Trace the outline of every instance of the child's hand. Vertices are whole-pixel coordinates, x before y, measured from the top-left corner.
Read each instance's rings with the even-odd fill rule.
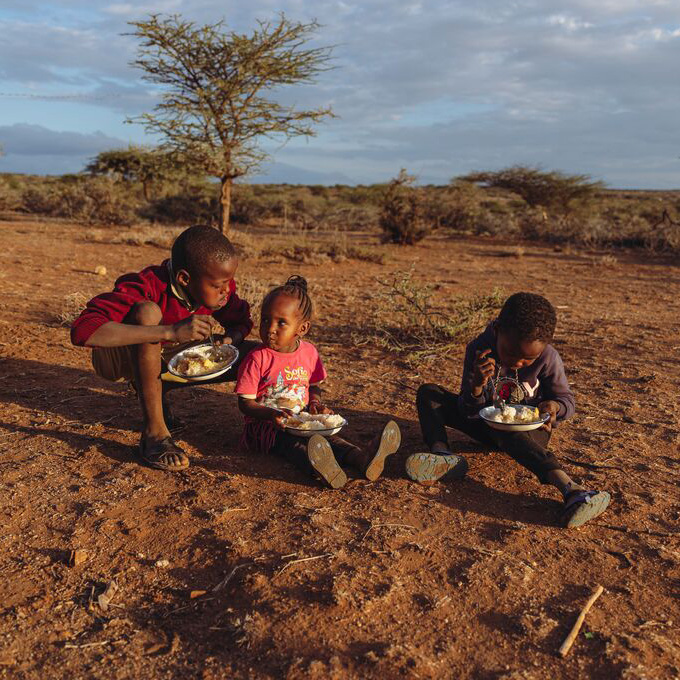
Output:
[[[539,413],[550,413],[550,420],[545,423],[540,429],[543,429],[547,431],[551,431],[554,424],[555,424],[557,415],[559,411],[559,404],[555,401],[550,400],[539,403],[538,408]]]
[[[489,356],[491,349],[476,352],[476,357],[470,377],[470,384],[473,396],[477,397],[481,395],[483,389],[490,377],[494,374],[495,368],[495,360]]]
[[[318,400],[313,400],[309,402],[308,409],[309,413],[313,415],[320,414],[333,414],[333,411],[328,407]]]
[[[272,409],[271,418],[275,426],[279,429],[284,430],[285,428],[285,422],[289,417],[293,415],[293,412],[288,409],[283,408],[276,410]]]
[[[193,315],[173,325],[174,341],[180,343],[185,343],[200,340],[204,340],[209,337],[213,326],[213,321],[211,316],[207,315]]]

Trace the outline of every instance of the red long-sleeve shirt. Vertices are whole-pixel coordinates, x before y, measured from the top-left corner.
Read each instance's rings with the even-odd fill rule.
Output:
[[[250,314],[250,307],[248,303],[237,296],[235,280],[230,280],[227,303],[218,310],[214,311],[202,306],[193,310],[173,292],[166,259],[161,265],[150,266],[138,273],[125,274],[116,280],[113,292],[100,294],[88,302],[86,308],[74,322],[71,328],[71,339],[74,345],[84,346],[88,339],[99,327],[108,322],[123,322],[135,303],[145,300],[154,301],[160,308],[163,315],[159,325],[172,325],[194,314],[211,315],[224,327],[227,332],[239,331],[244,339],[248,335],[253,325]]]

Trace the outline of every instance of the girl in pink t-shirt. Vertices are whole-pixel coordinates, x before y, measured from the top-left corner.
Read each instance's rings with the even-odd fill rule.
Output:
[[[236,386],[240,409],[245,416],[242,444],[250,450],[281,455],[299,468],[319,475],[331,488],[341,488],[348,478],[340,465],[345,464],[359,469],[370,480],[378,479],[383,470],[386,457],[397,451],[401,440],[399,428],[394,421],[389,421],[366,451],[337,436],[325,438],[317,434],[309,438],[296,437],[285,431],[283,422],[292,409],[307,409],[311,414],[332,413],[322,402],[320,384],[327,376],[324,366],[314,345],[302,339],[310,329],[313,305],[307,292],[307,282],[302,276],[292,276],[285,284],[270,291],[262,302],[260,329],[262,344],[250,352],[240,366]]]

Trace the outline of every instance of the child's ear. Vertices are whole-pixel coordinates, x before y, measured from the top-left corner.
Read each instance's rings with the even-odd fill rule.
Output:
[[[187,287],[190,281],[190,275],[186,269],[180,269],[176,274],[176,280],[182,287]]]
[[[306,335],[309,331],[311,326],[311,322],[308,320],[302,323],[299,328],[297,333],[298,337],[302,337]]]

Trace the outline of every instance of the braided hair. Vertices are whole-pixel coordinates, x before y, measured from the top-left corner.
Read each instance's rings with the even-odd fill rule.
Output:
[[[284,294],[294,298],[298,300],[298,305],[303,321],[307,321],[311,319],[312,315],[312,303],[307,290],[307,282],[304,277],[295,275],[288,278],[285,284],[278,286],[270,291],[263,300],[262,305],[263,308],[268,303],[279,295]]]
[[[521,341],[532,341],[539,340],[546,343],[552,340],[556,325],[556,312],[553,306],[545,297],[534,293],[520,292],[512,295],[506,300],[499,314],[496,325],[501,330],[514,332]]]

